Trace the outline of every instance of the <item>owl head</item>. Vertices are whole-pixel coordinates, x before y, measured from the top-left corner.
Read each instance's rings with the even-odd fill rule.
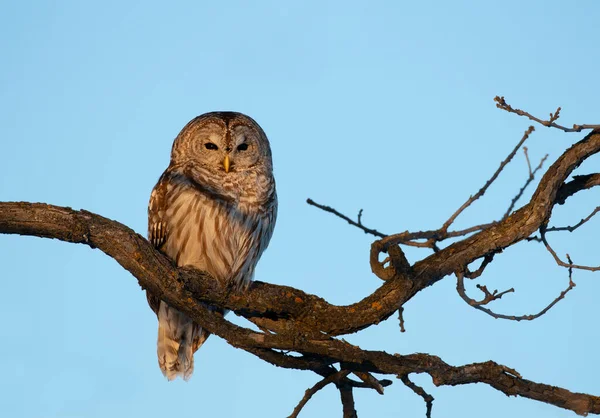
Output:
[[[268,140],[262,128],[251,118],[243,114],[235,112],[211,112],[199,116],[190,121],[182,130],[174,141],[171,156],[171,165],[193,165],[198,169],[226,177],[240,175],[247,171],[259,168],[271,170],[272,166],[271,152]]]

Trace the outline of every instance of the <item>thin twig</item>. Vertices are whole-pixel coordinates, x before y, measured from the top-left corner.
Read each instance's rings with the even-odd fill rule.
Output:
[[[429,394],[421,387],[417,385],[409,379],[408,375],[402,375],[398,376],[402,382],[416,394],[422,397],[426,404],[426,418],[431,418],[432,405],[434,400],[433,396]]]
[[[471,279],[475,279],[479,277],[483,273],[485,269],[493,260],[495,253],[490,253],[485,255],[481,264],[479,268],[473,272],[470,272],[467,267],[465,274],[465,277]]]
[[[559,117],[561,109],[559,106],[554,114],[550,113],[550,117],[549,120],[543,120],[534,116],[529,113],[519,109],[516,109],[507,104],[503,96],[501,97],[497,96],[493,99],[496,103],[496,107],[511,113],[514,113],[520,116],[524,116],[544,126],[557,128],[565,132],[581,132],[582,130],[593,129],[600,129],[600,125],[596,125],[584,124],[580,125],[574,124],[572,128],[568,128],[564,126],[556,124],[555,122]]]
[[[343,219],[352,225],[359,228],[368,234],[371,234],[380,238],[385,238],[387,235],[380,232],[376,230],[365,227],[361,222],[362,214],[362,209],[360,210],[358,218],[358,222],[354,221],[348,217],[339,212],[334,208],[316,203],[312,199],[308,198],[306,202],[310,205],[314,206],[320,209],[333,214]]]
[[[410,232],[406,231],[398,234],[390,235],[365,227],[362,223],[362,208],[359,212],[358,221],[354,221],[334,208],[317,203],[309,198],[307,203],[320,209],[333,214],[338,217],[346,221],[351,225],[360,229],[364,232],[382,238],[382,244],[385,249],[391,245],[399,244],[421,248],[430,248],[435,250],[439,250],[435,244],[449,238],[455,238],[467,235],[474,232],[478,232],[496,224],[496,221],[459,230],[442,233],[441,229],[424,231]],[[423,239],[427,241],[416,241]]]
[[[405,332],[405,328],[404,326],[405,322],[403,316],[404,308],[401,306],[398,310],[400,332],[404,333]]]
[[[460,273],[456,274],[457,280],[457,292],[466,303],[483,312],[497,319],[503,319],[517,321],[530,321],[538,318],[546,313],[555,305],[566,296],[566,294],[576,286],[572,279],[571,273],[573,269],[569,268],[569,286],[564,290],[548,305],[536,314],[530,315],[515,316],[502,314],[499,314],[485,307],[480,303],[472,299],[466,295],[466,291],[464,287],[464,276]]]
[[[367,372],[354,371],[353,373],[362,380],[365,387],[373,389],[381,395],[385,394],[384,393],[384,387],[378,379],[377,379],[371,374]],[[348,381],[352,382],[352,386],[355,387],[358,382],[355,382],[347,378]]]
[[[572,264],[571,262],[567,263],[560,259],[560,258],[554,250],[550,245],[546,239],[545,235],[546,235],[544,230],[540,231],[541,240],[550,254],[551,254],[558,265],[564,267],[571,269],[572,268],[589,271],[600,271],[600,266],[589,266]]]
[[[435,243],[446,239],[460,237],[471,233],[480,231],[496,224],[498,222],[492,222],[474,226],[460,230],[447,232],[442,235],[441,230],[434,230],[411,232],[407,231],[399,234],[389,235],[367,227],[362,224],[362,208],[358,214],[358,220],[354,221],[350,218],[332,207],[320,204],[309,198],[307,203],[324,211],[332,214],[346,221],[351,225],[356,227],[367,233],[383,239],[382,243],[386,246],[394,244],[400,244],[422,248],[435,248]],[[425,239],[425,242],[415,241],[420,239]]]
[[[529,242],[536,242],[541,243],[542,241],[540,237],[536,235],[533,235],[524,239],[526,240],[524,241]]]
[[[505,159],[501,163],[499,167],[489,180],[485,184],[475,195],[470,196],[468,200],[441,226],[441,231],[445,232],[448,228],[464,210],[468,207],[475,201],[485,194],[490,185],[495,181],[504,168],[512,159],[518,150],[527,139],[531,133],[536,129],[531,125],[525,132],[522,138]]]
[[[484,299],[483,299],[475,304],[480,306],[485,305],[495,300],[501,299],[505,294],[510,293],[514,293],[514,287],[498,293],[498,290],[494,290],[493,292],[489,292],[486,285],[478,285],[475,286],[484,293]]]
[[[524,146],[523,149],[523,150],[526,160],[528,168],[529,176],[527,177],[531,178],[533,175],[533,174],[530,161],[528,154],[528,147]]]
[[[312,387],[306,390],[305,394],[293,411],[289,418],[296,418],[302,409],[307,403],[315,393],[322,389],[329,384],[347,376],[351,372],[348,370],[341,370],[326,377],[317,383]]]
[[[376,378],[370,373],[365,371],[355,370],[352,364],[349,364],[345,362],[340,362],[340,369],[345,370],[351,370],[353,374],[357,376],[363,382],[359,382],[346,378],[343,381],[349,384],[353,387],[366,388],[374,389],[376,391],[381,395],[385,394],[384,393],[384,387],[390,385],[391,381],[385,379],[380,381]],[[335,382],[340,383],[343,379],[339,379]]]
[[[532,171],[527,151],[527,147],[523,147],[527,162],[529,172],[529,176],[525,183],[514,198],[512,199],[510,204],[506,212],[502,218],[503,219],[507,218],[513,210],[517,202],[522,196],[524,192],[530,183],[534,180],[536,172],[541,169],[546,159],[548,158],[549,154],[546,154],[541,160],[537,167]]]
[[[456,272],[457,282],[457,290],[459,294],[468,304],[474,307],[480,307],[498,299],[501,299],[505,294],[514,292],[514,287],[507,290],[500,292],[497,290],[490,292],[485,285],[477,285],[476,287],[484,293],[483,299],[479,301],[474,300],[466,295],[466,291],[464,287],[464,280],[465,274],[462,272]]]
[[[348,378],[344,380],[349,383],[354,388],[358,388],[375,389],[375,388],[372,383],[368,383],[356,381]],[[379,385],[383,388],[390,386],[393,382],[391,380],[387,379],[380,379],[382,380],[377,380],[378,384]],[[352,373],[357,374],[357,371]]]
[[[590,220],[594,215],[600,211],[600,205],[593,210],[591,214],[584,218],[579,222],[576,224],[572,226],[560,227],[551,227],[547,229],[546,228],[546,232],[565,231],[573,232],[575,230]]]

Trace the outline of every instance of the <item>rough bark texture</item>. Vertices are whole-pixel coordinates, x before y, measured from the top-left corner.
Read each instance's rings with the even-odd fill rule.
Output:
[[[99,249],[114,259],[137,279],[141,286],[190,316],[204,328],[226,340],[232,345],[252,353],[270,363],[287,368],[311,370],[327,378],[337,371],[332,365],[339,364],[363,379],[362,383],[344,377],[336,382],[344,407],[344,416],[355,416],[352,394],[352,387],[370,387],[379,390],[378,383],[369,380],[370,372],[407,377],[411,373],[428,373],[436,385],[458,385],[472,383],[484,383],[508,395],[516,395],[544,402],[582,414],[600,412],[600,398],[592,395],[571,392],[565,389],[523,379],[516,371],[491,361],[460,366],[449,365],[436,356],[425,354],[401,355],[363,349],[333,337],[358,331],[390,317],[417,293],[447,276],[465,271],[471,262],[495,254],[545,228],[555,204],[562,204],[575,193],[600,184],[600,174],[589,174],[565,183],[572,171],[590,156],[600,151],[600,132],[594,131],[564,152],[546,171],[530,201],[506,218],[483,227],[476,233],[452,244],[409,266],[399,246],[409,233],[387,236],[373,243],[371,261],[374,273],[385,281],[374,293],[349,306],[335,306],[317,296],[289,287],[257,282],[243,295],[225,292],[216,281],[203,272],[184,268],[178,269],[143,237],[121,224],[90,212],[38,203],[12,202],[0,203],[0,233],[29,235],[85,244]],[[258,332],[235,325],[206,309],[201,301],[232,310],[273,332]],[[386,252],[391,260],[386,264],[378,262],[380,252]],[[291,356],[280,350],[292,351],[301,355]]]

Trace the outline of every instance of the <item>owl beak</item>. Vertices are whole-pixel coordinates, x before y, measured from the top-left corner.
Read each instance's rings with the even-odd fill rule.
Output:
[[[230,169],[230,162],[229,155],[226,155],[223,162],[223,165],[226,173],[228,173]]]

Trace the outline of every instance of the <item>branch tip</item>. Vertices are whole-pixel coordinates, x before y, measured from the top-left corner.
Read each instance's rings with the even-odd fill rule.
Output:
[[[421,387],[417,385],[409,379],[408,374],[397,376],[404,384],[416,394],[422,397],[426,404],[426,418],[431,418],[432,407],[433,405],[434,397],[429,394]]]

